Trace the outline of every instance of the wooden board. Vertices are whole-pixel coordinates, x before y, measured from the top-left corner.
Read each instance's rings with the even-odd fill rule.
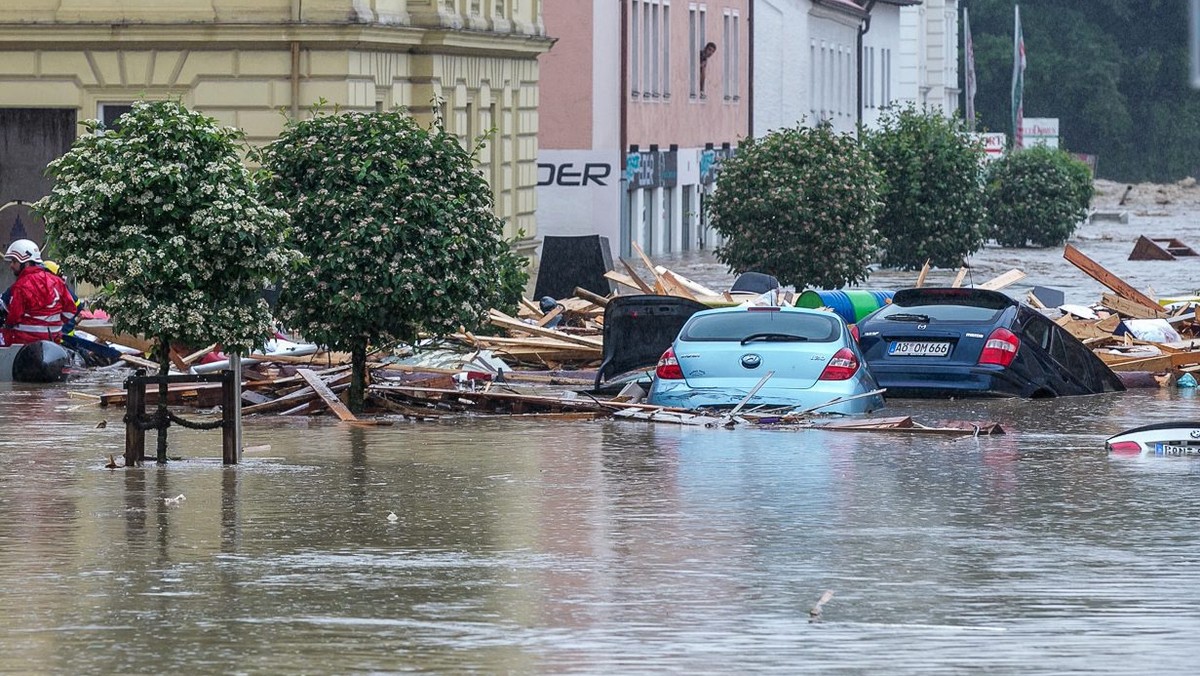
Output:
[[[1068,243],[1064,250],[1064,258],[1098,282],[1111,290],[1121,297],[1138,303],[1147,307],[1157,310],[1160,306],[1153,299],[1139,291]]]
[[[1102,294],[1101,305],[1121,315],[1135,319],[1154,318],[1165,318],[1167,313],[1158,306],[1151,307],[1111,294]]]
[[[976,288],[988,290],[999,290],[1018,282],[1025,278],[1028,274],[1018,269],[1013,269],[981,284]]]
[[[359,420],[337,397],[323,381],[312,371],[308,369],[298,369],[297,373],[302,377],[324,402],[327,407],[341,420],[345,422],[354,422]]]

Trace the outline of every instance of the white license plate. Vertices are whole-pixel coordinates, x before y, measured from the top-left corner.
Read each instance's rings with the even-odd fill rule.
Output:
[[[1200,455],[1200,446],[1181,445],[1166,443],[1155,443],[1155,449],[1156,455],[1176,456],[1193,455]]]
[[[949,356],[951,349],[951,343],[947,342],[896,341],[889,344],[888,354],[892,356],[923,356],[940,357]]]

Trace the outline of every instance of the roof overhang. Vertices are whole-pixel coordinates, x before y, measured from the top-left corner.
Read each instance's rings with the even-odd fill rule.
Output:
[[[852,0],[813,0],[815,5],[819,5],[851,15],[860,18],[864,18],[868,16],[867,11],[861,6]]]

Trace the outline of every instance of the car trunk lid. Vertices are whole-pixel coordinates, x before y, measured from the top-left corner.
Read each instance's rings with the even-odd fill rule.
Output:
[[[775,389],[809,389],[818,381],[834,350],[829,343],[751,341],[743,346],[732,344],[698,346],[679,341],[675,353],[687,384],[692,387],[711,387],[751,389],[769,372],[774,372],[765,386]]]

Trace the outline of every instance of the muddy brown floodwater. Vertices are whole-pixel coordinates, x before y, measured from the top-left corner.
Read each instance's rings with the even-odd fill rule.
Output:
[[[1112,459],[1102,451],[1103,438],[1127,426],[1200,417],[1194,390],[1150,390],[1061,400],[889,402],[888,414],[909,413],[928,423],[951,419],[998,420],[1008,436],[952,439],[765,429],[708,430],[618,421],[582,422],[474,419],[353,429],[329,420],[250,419],[245,444],[265,446],[235,468],[222,468],[216,432],[172,431],[171,454],[185,458],[164,467],[106,470],[107,457],[123,452],[122,414],[77,397],[119,383],[119,374],[94,374],[80,381],[50,387],[0,385],[0,669],[21,673],[328,673],[425,671],[447,673],[711,673],[743,671],[864,674],[1011,673],[1192,673],[1200,658],[1200,499],[1200,459]],[[1195,291],[1200,262],[1134,263],[1124,261],[1138,233],[1200,243],[1193,209],[1173,209],[1168,216],[1133,215],[1129,224],[1085,225],[1075,244],[1134,284],[1162,295]],[[984,249],[971,260],[977,283],[1016,266],[1031,274],[1016,295],[1035,284],[1062,288],[1071,302],[1091,303],[1101,289],[1061,259],[1061,251]],[[662,261],[689,276],[718,287],[732,278],[706,254]],[[915,273],[878,273],[867,286],[889,289],[910,283]],[[826,590],[834,592],[814,622],[809,611]],[[955,271],[941,270],[932,279],[950,282]]]

